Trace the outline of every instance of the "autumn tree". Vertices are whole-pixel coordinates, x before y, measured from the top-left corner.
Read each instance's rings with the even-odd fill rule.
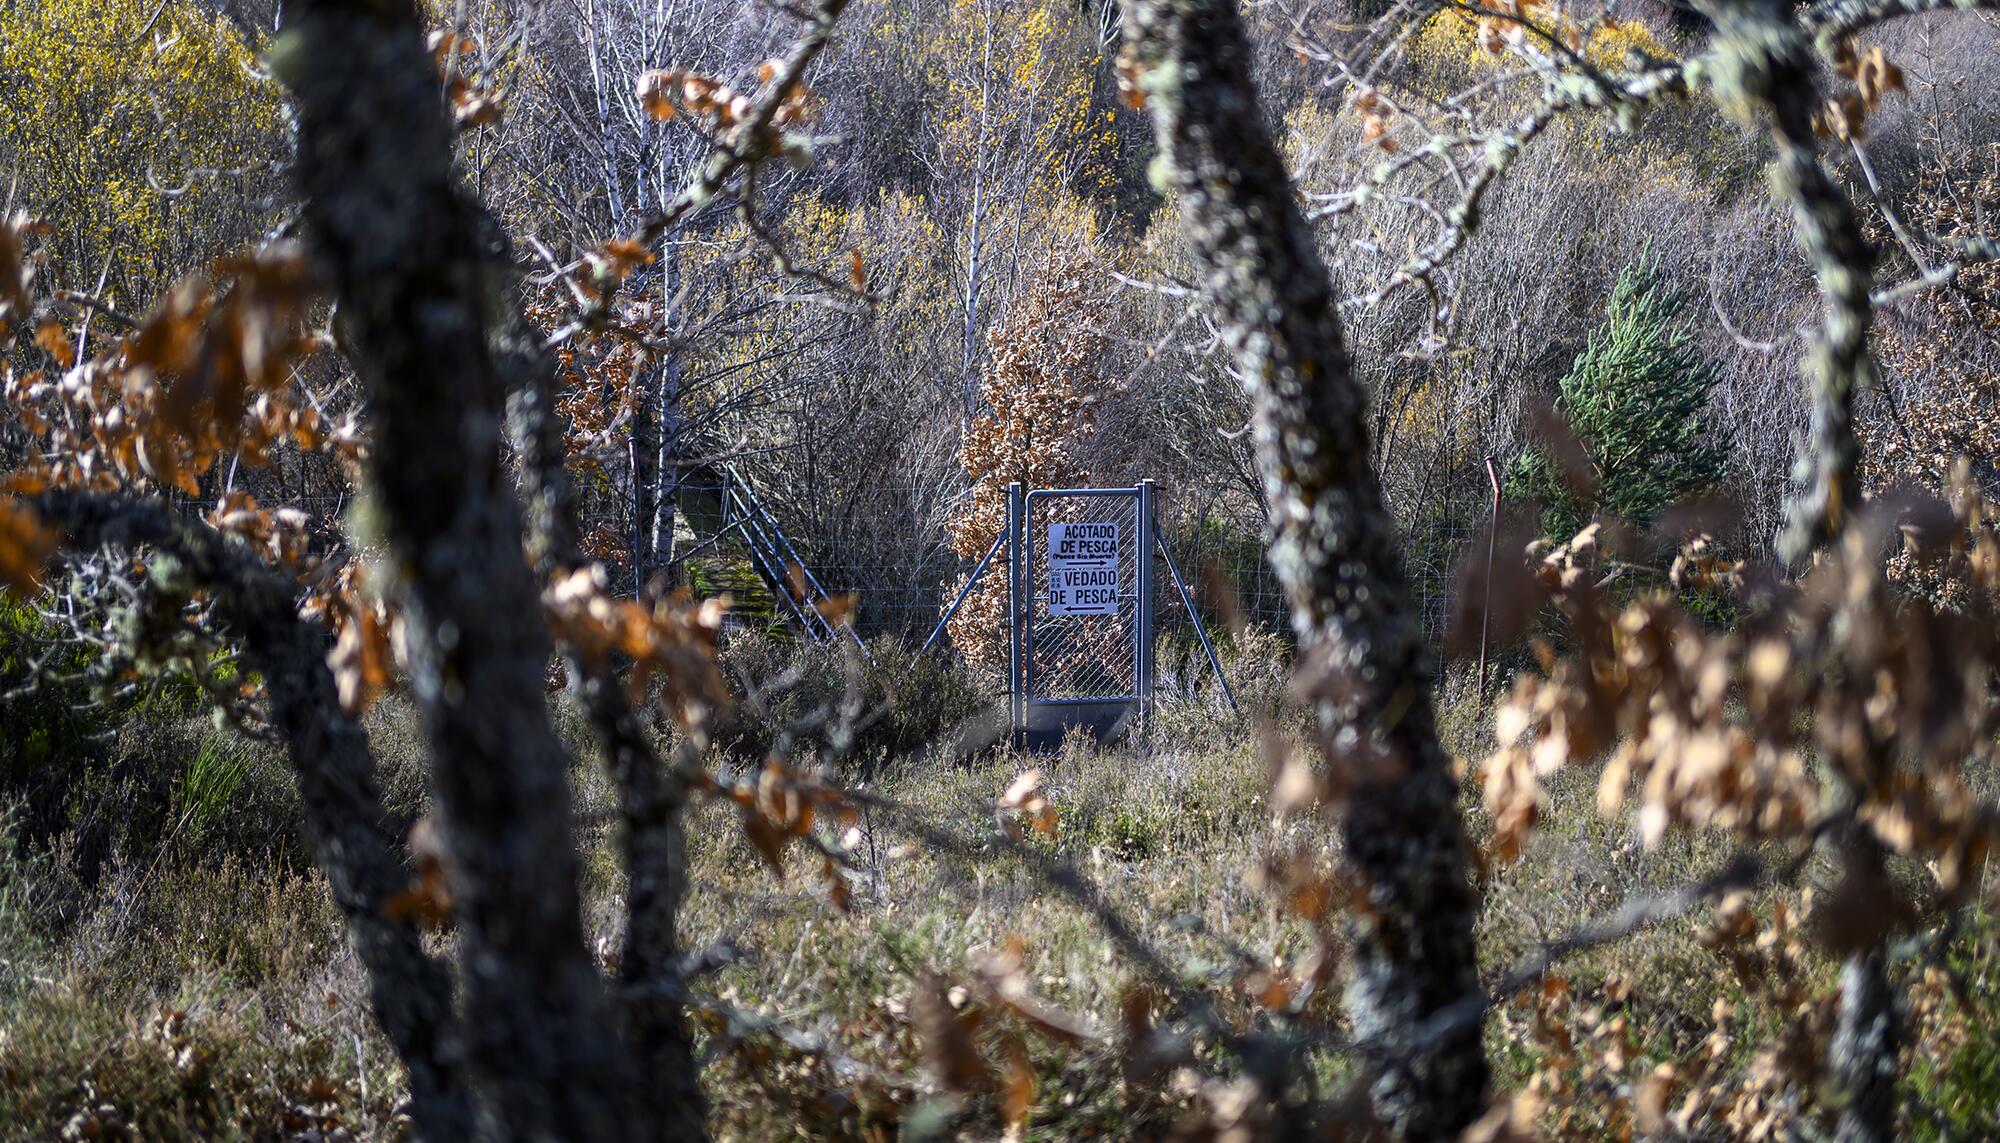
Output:
[[[1008,527],[1008,485],[1018,483],[1026,490],[1072,486],[1088,477],[1074,456],[1078,440],[1091,428],[1105,338],[1102,302],[1088,280],[1090,265],[1084,250],[1068,250],[1049,254],[1039,276],[989,335],[990,360],[980,391],[986,410],[968,425],[960,457],[974,485],[951,521],[951,547],[964,560],[979,561]],[[1005,659],[1008,587],[1005,575],[989,574],[969,595],[949,627],[953,642],[972,666],[990,667]]]

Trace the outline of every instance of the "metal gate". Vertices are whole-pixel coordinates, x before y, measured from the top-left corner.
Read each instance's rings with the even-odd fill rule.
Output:
[[[1051,748],[1072,728],[1084,728],[1105,739],[1150,713],[1154,693],[1156,612],[1164,596],[1154,561],[1164,559],[1174,593],[1168,601],[1185,609],[1230,706],[1236,703],[1178,569],[1158,537],[1153,481],[1147,480],[1133,487],[1024,490],[1019,483],[1008,486],[1006,527],[968,577],[920,653],[934,646],[972,589],[998,557],[1007,582],[1010,724],[1017,746]]]
[[[1031,746],[1082,725],[1105,737],[1117,731],[1135,714],[1143,715],[1150,694],[1153,588],[1152,486],[1150,480],[1134,488],[1037,489],[1020,498],[1019,548],[1011,562],[1021,575],[1012,634],[1018,711],[1015,725]]]

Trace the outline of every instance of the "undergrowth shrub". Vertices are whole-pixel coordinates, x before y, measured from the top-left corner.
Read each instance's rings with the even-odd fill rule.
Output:
[[[825,745],[865,772],[935,745],[951,750],[975,750],[1004,735],[1004,714],[996,709],[1000,698],[942,651],[922,655],[891,636],[869,642],[865,653],[849,642],[826,646],[764,635],[744,635],[731,640],[720,656],[737,701],[718,721],[713,738],[729,758],[755,764],[781,747],[786,733],[831,728]]]
[[[207,865],[164,854],[158,862],[122,864],[106,872],[100,892],[82,896],[66,878],[63,855],[25,856],[14,845],[0,845],[0,1139],[158,1139],[401,1138],[407,1134],[398,1069],[367,1014],[364,984],[349,954],[324,882],[315,872],[275,872],[232,857]],[[81,916],[58,917],[57,903]],[[0,823],[0,842],[13,829]]]
[[[169,846],[189,855],[272,859],[292,869],[309,866],[292,774],[277,748],[214,727],[192,688],[169,679],[131,701],[103,702],[84,684],[63,678],[81,664],[47,652],[53,637],[36,613],[9,597],[0,597],[0,691],[11,692],[0,704],[0,800],[12,806],[8,844],[23,853],[61,847],[75,862],[83,885],[94,885],[105,862],[117,858],[144,863]]]

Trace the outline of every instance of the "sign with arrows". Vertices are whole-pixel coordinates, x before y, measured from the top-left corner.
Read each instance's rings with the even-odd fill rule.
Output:
[[[1117,614],[1119,595],[1119,525],[1115,522],[1054,523],[1049,526],[1048,566],[1049,570],[1049,616],[1109,616]]]

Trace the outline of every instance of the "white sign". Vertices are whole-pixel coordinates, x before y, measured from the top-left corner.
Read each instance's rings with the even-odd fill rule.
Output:
[[[1049,526],[1049,614],[1053,616],[1108,616],[1117,614],[1119,590],[1119,525],[1114,522],[1091,523],[1056,523]]]

